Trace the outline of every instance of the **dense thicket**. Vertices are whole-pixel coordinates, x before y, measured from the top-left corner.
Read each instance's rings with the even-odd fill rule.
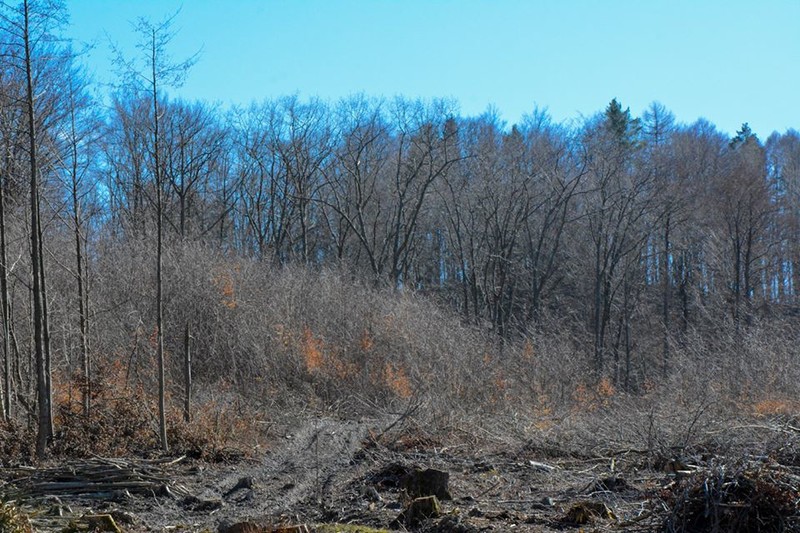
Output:
[[[124,375],[125,387],[153,387],[156,339],[164,334],[170,395],[184,394],[184,332],[191,330],[196,396],[210,395],[203,385],[224,383],[273,405],[293,397],[298,402],[359,402],[362,406],[427,392],[444,394],[448,402],[495,404],[511,391],[536,403],[571,397],[586,383],[643,393],[657,385],[685,382],[747,394],[787,397],[797,393],[796,341],[800,308],[800,133],[791,130],[760,139],[745,125],[732,139],[705,120],[683,125],[658,102],[635,117],[615,99],[591,118],[562,125],[538,109],[511,127],[491,112],[475,117],[461,116],[454,102],[354,97],[335,102],[285,97],[231,110],[124,85],[104,105],[78,67],[80,61],[44,30],[32,40],[33,113],[26,106],[24,59],[14,24],[8,24],[0,68],[0,172],[4,316],[4,411],[8,418],[33,417],[37,412],[36,339],[43,333],[56,396],[73,392],[87,413],[93,380]],[[42,263],[47,318],[45,331],[37,334],[31,261]],[[156,328],[156,242],[163,215],[164,328]],[[40,229],[31,228],[31,205],[41,210]],[[40,198],[30,199],[31,168]],[[34,128],[38,165],[30,164]],[[33,252],[39,232],[43,257]]]
[[[796,311],[797,231],[796,185],[800,160],[800,136],[794,131],[772,135],[764,145],[745,127],[731,140],[705,121],[682,126],[658,103],[635,119],[614,100],[605,110],[575,128],[554,123],[541,111],[508,128],[495,116],[460,117],[449,103],[353,98],[334,104],[288,97],[225,114],[198,102],[163,101],[167,220],[173,243],[198,242],[271,268],[300,264],[316,269],[345,267],[352,276],[375,286],[425,294],[462,315],[464,321],[492,331],[501,340],[520,340],[545,327],[571,331],[598,373],[630,387],[669,373],[671,349],[697,334],[730,339],[732,350],[743,333],[765,321],[790,323]],[[121,242],[150,239],[153,233],[152,172],[145,148],[136,143],[136,122],[147,123],[146,110],[134,100],[116,100],[99,166],[105,189],[96,236]]]

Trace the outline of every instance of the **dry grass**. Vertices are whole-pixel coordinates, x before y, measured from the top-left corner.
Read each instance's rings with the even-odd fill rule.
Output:
[[[155,399],[140,386],[129,387],[125,384],[123,367],[116,365],[97,369],[92,387],[92,407],[88,419],[84,414],[81,399],[81,379],[70,380],[56,386],[54,400],[56,432],[49,451],[52,457],[85,458],[95,456],[116,457],[147,456],[159,454]],[[207,398],[193,407],[194,417],[190,423],[184,422],[182,411],[173,405],[168,412],[168,437],[172,453],[210,461],[221,461],[240,458],[258,450],[263,439],[263,428],[259,423],[260,417],[246,405],[238,394],[227,394],[219,390],[214,400]],[[32,462],[34,456],[32,431],[12,423],[3,429],[0,440],[4,461]]]

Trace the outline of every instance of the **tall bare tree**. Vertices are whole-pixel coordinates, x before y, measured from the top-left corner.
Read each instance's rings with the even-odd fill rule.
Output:
[[[168,46],[175,34],[173,27],[176,14],[155,23],[145,18],[139,18],[134,27],[139,39],[137,47],[140,53],[140,57],[128,59],[121,52],[117,51],[117,62],[125,81],[131,89],[147,94],[150,101],[150,117],[148,127],[150,138],[149,152],[155,192],[156,238],[156,315],[159,419],[159,438],[163,452],[168,450],[166,415],[166,385],[164,347],[163,263],[165,173],[163,163],[162,115],[164,111],[162,90],[164,86],[180,87],[190,68],[196,62],[196,56],[180,62],[172,62],[167,54]]]
[[[98,137],[96,132],[101,130],[99,118],[93,111],[86,87],[86,79],[81,72],[75,71],[67,81],[66,97],[68,112],[68,123],[62,136],[64,144],[64,152],[62,166],[64,187],[67,190],[70,204],[69,211],[75,247],[75,267],[74,274],[76,285],[79,328],[80,362],[82,374],[82,400],[84,415],[88,418],[90,414],[92,390],[92,367],[89,350],[89,323],[88,270],[86,256],[86,250],[88,238],[87,204],[87,198],[94,188],[90,182],[94,175],[89,174],[92,170]]]
[[[34,1],[25,0],[17,6],[2,5],[3,28],[8,38],[6,59],[11,67],[19,72],[24,81],[19,101],[25,118],[24,125],[26,140],[26,165],[28,170],[30,227],[29,232],[31,267],[32,341],[36,371],[37,438],[36,443],[37,455],[41,457],[46,454],[48,443],[53,434],[50,334],[49,326],[41,206],[43,169],[50,168],[57,145],[49,130],[57,120],[56,114],[58,102],[50,90],[55,86],[56,69],[70,60],[55,36],[59,27],[63,24],[65,9],[61,3],[53,0]]]
[[[643,133],[647,158],[657,191],[662,200],[662,221],[661,265],[659,269],[662,286],[662,319],[663,323],[662,360],[663,374],[667,375],[670,356],[670,299],[672,288],[670,272],[672,268],[672,232],[678,213],[682,206],[677,196],[674,174],[668,166],[669,151],[671,134],[674,128],[674,116],[662,105],[654,101],[643,114]]]
[[[607,352],[607,334],[618,289],[623,286],[628,271],[623,268],[629,255],[638,255],[648,235],[642,228],[651,207],[651,178],[635,171],[636,157],[639,148],[639,121],[631,117],[628,109],[623,110],[615,98],[606,109],[604,114],[588,125],[585,142],[590,155],[589,174],[591,191],[588,197],[586,219],[591,240],[593,260],[593,303],[592,322],[594,362],[598,376],[604,372]]]
[[[0,259],[2,263],[0,275],[0,305],[2,309],[4,369],[3,390],[3,416],[6,421],[10,420],[13,414],[12,399],[13,378],[12,374],[11,331],[10,323],[11,317],[11,303],[9,287],[10,266],[8,260],[7,192],[12,187],[15,156],[20,117],[20,111],[16,101],[20,90],[20,78],[14,74],[14,68],[2,68],[2,102],[0,110],[0,131],[2,135],[2,160],[0,166],[2,173],[0,180]]]

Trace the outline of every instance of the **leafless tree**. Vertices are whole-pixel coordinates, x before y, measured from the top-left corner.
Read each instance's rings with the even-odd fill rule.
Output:
[[[156,314],[159,403],[159,436],[163,451],[168,451],[166,419],[164,340],[163,285],[164,196],[165,180],[164,176],[162,117],[165,108],[162,99],[163,86],[176,86],[181,84],[196,59],[196,56],[177,63],[170,60],[168,53],[168,46],[174,35],[173,25],[175,14],[159,22],[155,22],[142,18],[138,19],[134,28],[140,39],[137,46],[142,56],[135,58],[127,58],[118,51],[117,62],[126,83],[134,90],[147,94],[150,102],[150,114],[147,126],[149,131],[149,153],[155,192],[156,244]]]

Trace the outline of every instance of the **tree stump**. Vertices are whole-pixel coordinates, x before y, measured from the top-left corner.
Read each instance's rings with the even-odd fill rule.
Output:
[[[435,496],[440,500],[451,500],[452,498],[449,492],[449,473],[443,471],[432,469],[415,469],[403,477],[400,482],[400,487],[406,491],[409,497],[414,498],[420,498],[430,496]]]

